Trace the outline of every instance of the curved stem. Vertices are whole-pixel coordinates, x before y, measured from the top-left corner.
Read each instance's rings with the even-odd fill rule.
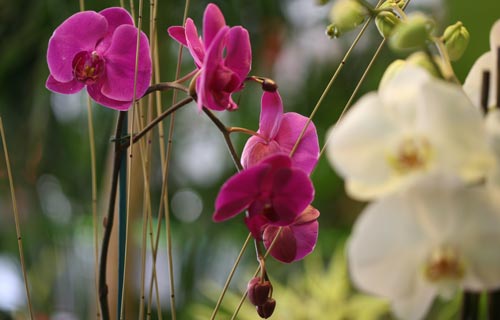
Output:
[[[211,111],[204,107],[203,106],[203,110],[212,121],[222,133],[231,156],[235,165],[239,172],[243,169],[240,159],[230,139],[230,133],[228,129]]]
[[[227,127],[226,129],[228,132],[230,134],[234,132],[238,132],[248,134],[248,135],[260,137],[262,139],[267,141],[267,138],[264,137],[258,133],[252,130],[246,128],[238,127]]]
[[[104,234],[102,244],[99,271],[99,298],[101,306],[101,312],[103,320],[109,320],[110,317],[109,312],[109,307],[107,297],[108,293],[108,289],[106,281],[106,271],[108,251],[110,238],[113,225],[116,198],[119,172],[120,172],[122,154],[124,149],[122,147],[120,143],[120,138],[122,134],[123,124],[127,112],[121,111],[118,117],[115,134],[116,139],[114,143],[114,155],[111,188],[107,215],[104,221]]]
[[[132,141],[132,143],[135,143],[141,139],[146,133],[152,129],[160,122],[169,115],[175,111],[186,105],[192,101],[193,101],[193,97],[188,97],[171,106],[170,108],[166,110],[156,118],[153,120],[145,127],[139,132],[133,136]],[[122,143],[122,147],[125,148],[129,147],[130,143],[130,141],[128,140]]]
[[[173,82],[164,82],[152,85],[148,88],[142,97],[143,97],[147,95],[156,91],[166,91],[170,89],[174,89],[182,91],[187,93],[188,92],[188,88],[180,84],[178,80]]]

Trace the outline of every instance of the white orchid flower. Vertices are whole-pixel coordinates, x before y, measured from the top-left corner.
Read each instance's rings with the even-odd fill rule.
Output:
[[[339,174],[345,179],[347,191],[351,197],[362,200],[370,200],[403,189],[423,177],[436,172],[452,173],[458,176],[465,182],[473,182],[482,178],[494,161],[487,144],[483,120],[480,110],[474,107],[460,87],[432,77],[422,69],[409,65],[404,67],[395,75],[377,92],[370,93],[362,97],[338,124],[331,129],[328,134],[327,157]]]
[[[500,287],[500,251],[498,247],[500,240],[500,221],[499,208],[494,206],[492,196],[484,187],[451,187],[442,182],[446,179],[434,178],[405,192],[386,197],[369,205],[355,223],[348,245],[348,254],[350,274],[355,285],[362,290],[386,298],[391,302],[394,313],[401,319],[417,320],[424,317],[436,297],[450,298],[460,289],[475,291],[496,289]]]
[[[500,20],[497,20],[491,29],[490,34],[490,50],[479,57],[474,64],[468,74],[463,86],[464,90],[476,106],[481,107],[481,92],[483,72],[488,70],[490,73],[490,79],[488,107],[495,105],[496,95],[496,84],[498,79],[497,60],[499,59],[498,55],[498,51],[500,48]]]

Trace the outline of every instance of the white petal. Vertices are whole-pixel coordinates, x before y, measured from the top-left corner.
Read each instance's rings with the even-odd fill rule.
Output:
[[[348,253],[350,274],[354,282],[360,289],[394,300],[413,295],[421,270],[421,262],[424,260],[428,245],[424,231],[415,220],[414,212],[408,210],[407,205],[402,197],[391,196],[380,200],[368,206],[355,223],[348,245]]]
[[[431,306],[433,301],[437,294],[436,289],[430,286],[421,279],[417,281],[414,292],[411,296],[405,297],[394,301],[392,305],[393,311],[396,315],[399,318],[407,320],[416,320],[423,319],[429,310]]]
[[[488,137],[490,146],[493,152],[495,159],[495,165],[489,174],[487,180],[488,185],[500,193],[500,109],[491,109],[488,113],[485,119],[485,124],[486,130]]]
[[[416,115],[417,109],[416,101],[423,92],[421,86],[430,81],[432,77],[423,69],[413,65],[407,64],[402,67],[398,73],[383,86],[379,92],[380,98],[384,106],[389,109],[387,112],[396,118],[401,125],[405,127],[414,123]]]
[[[491,51],[495,52],[500,46],[500,20],[497,20],[492,27],[490,31],[490,43]]]
[[[486,134],[481,111],[473,106],[459,87],[439,80],[426,82],[422,87],[423,91],[419,98],[417,122],[417,130],[424,132],[434,146],[437,153],[436,158],[441,165],[441,169],[451,171],[457,171],[464,180],[468,182],[476,181],[484,176],[493,164],[493,156],[488,148]]]
[[[389,179],[391,172],[386,159],[384,144],[397,136],[397,124],[392,121],[385,112],[378,96],[374,93],[370,93],[360,99],[340,122],[330,130],[328,134],[327,155],[330,162],[343,178],[349,181],[355,181],[360,184],[377,187]],[[354,193],[352,196],[357,197]]]

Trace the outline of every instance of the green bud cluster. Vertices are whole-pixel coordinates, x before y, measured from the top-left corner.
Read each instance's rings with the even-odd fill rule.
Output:
[[[330,21],[333,23],[327,29],[327,35],[334,37],[338,37],[342,34],[351,30],[362,24],[365,19],[369,13],[367,9],[361,4],[355,0],[337,0],[332,7],[329,15]]]

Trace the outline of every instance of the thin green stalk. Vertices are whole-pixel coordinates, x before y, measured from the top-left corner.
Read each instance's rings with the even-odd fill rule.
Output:
[[[300,134],[295,144],[290,153],[290,156],[293,156],[305,133],[308,127],[323,101],[326,96],[330,91],[341,70],[342,70],[347,60],[350,56],[354,48],[357,44],[361,38],[367,28],[369,24],[373,19],[371,16],[364,24],[350,47],[347,51],[340,63],[323,92],[318,100]],[[379,6],[382,1],[379,0],[377,7]]]
[[[10,190],[15,223],[17,240],[21,267],[25,288],[26,297],[29,311],[30,319],[34,320],[34,317],[29,287],[25,263],[21,232],[19,220],[19,215],[13,180],[6,140],[2,117],[0,117],[0,134],[2,137],[2,143],[4,151],[4,155],[7,169]]]

